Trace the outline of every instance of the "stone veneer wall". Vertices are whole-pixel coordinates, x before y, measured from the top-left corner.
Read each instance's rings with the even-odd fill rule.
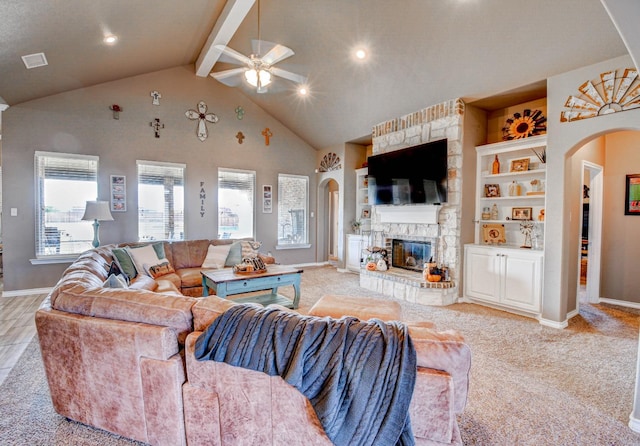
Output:
[[[462,250],[460,240],[463,147],[462,142],[465,105],[461,99],[453,99],[392,120],[387,121],[374,126],[372,134],[374,155],[388,152],[420,144],[447,138],[448,142],[448,202],[441,207],[437,225],[428,224],[381,223],[374,205],[372,215],[372,230],[374,234],[379,234],[383,237],[393,236],[397,238],[425,237],[438,239],[436,250],[437,261],[449,267],[450,278],[457,285],[460,280],[459,274]],[[383,240],[374,240],[380,247]]]

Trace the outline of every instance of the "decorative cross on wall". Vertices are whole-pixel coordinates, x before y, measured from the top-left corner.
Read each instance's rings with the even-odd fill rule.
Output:
[[[204,101],[200,101],[197,105],[198,111],[193,110],[189,110],[185,112],[186,117],[191,120],[199,120],[198,125],[196,133],[199,140],[204,141],[208,136],[208,131],[206,125],[207,121],[214,124],[218,122],[218,117],[213,113],[207,113],[208,107]]]
[[[274,135],[273,134],[268,127],[264,129],[261,134],[265,137],[265,145],[268,146],[269,146],[270,142],[270,137]]]
[[[154,129],[156,139],[160,137],[160,132],[159,134],[160,129],[164,128],[166,126],[165,125],[161,123],[159,118],[155,118],[154,121],[150,122],[150,126]]]
[[[154,90],[154,91],[151,92],[150,95],[152,98],[152,104],[157,106],[161,105],[160,104],[159,100],[162,96],[159,92]]]
[[[242,132],[238,132],[236,135],[237,140],[238,138],[238,143],[241,144],[243,143],[243,141],[245,138],[244,134]]]

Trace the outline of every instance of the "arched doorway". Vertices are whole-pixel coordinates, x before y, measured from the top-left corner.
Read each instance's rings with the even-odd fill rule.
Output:
[[[343,197],[341,196],[340,185],[339,181],[335,178],[328,176],[320,180],[317,191],[318,195],[317,236],[317,262],[328,262],[336,266],[341,263],[343,248],[343,230],[341,222],[342,214],[341,209]]]

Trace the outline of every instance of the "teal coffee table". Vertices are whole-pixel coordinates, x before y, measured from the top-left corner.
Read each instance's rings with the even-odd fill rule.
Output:
[[[235,273],[229,268],[222,270],[208,270],[202,271],[203,296],[209,296],[209,289],[213,290],[218,297],[226,299],[230,296],[261,291],[270,291],[265,294],[253,294],[249,296],[233,298],[233,302],[245,303],[250,302],[264,305],[277,304],[294,309],[298,308],[300,296],[300,286],[302,269],[287,266],[269,265],[266,272],[241,274]],[[291,285],[294,289],[294,296],[292,300],[278,293],[278,287]]]

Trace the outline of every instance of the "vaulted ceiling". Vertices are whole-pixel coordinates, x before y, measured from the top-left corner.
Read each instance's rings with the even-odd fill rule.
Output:
[[[281,68],[308,76],[311,95],[303,99],[298,96],[291,81],[277,79],[268,93],[259,94],[244,85],[237,88],[318,150],[367,136],[374,124],[457,96],[487,108],[506,106],[505,101],[523,101],[545,95],[545,78],[628,53],[635,36],[618,32],[604,5],[613,10],[625,0],[406,0],[399,2],[384,0],[261,0],[261,39],[288,45],[297,54],[277,64]],[[125,0],[94,1],[78,0],[0,0],[0,94],[10,106],[68,90],[191,63],[196,77],[196,60],[211,45],[208,39],[225,7],[225,0],[159,0],[152,2]],[[257,38],[257,3],[251,6],[228,45],[243,54],[251,54],[251,40]],[[44,52],[50,65],[27,71],[20,56]],[[368,58],[360,62],[352,56],[358,46],[367,49]],[[108,47],[102,40],[105,34],[118,35],[118,43]],[[231,66],[217,62],[212,68],[215,72]],[[621,22],[629,18],[618,13]]]

